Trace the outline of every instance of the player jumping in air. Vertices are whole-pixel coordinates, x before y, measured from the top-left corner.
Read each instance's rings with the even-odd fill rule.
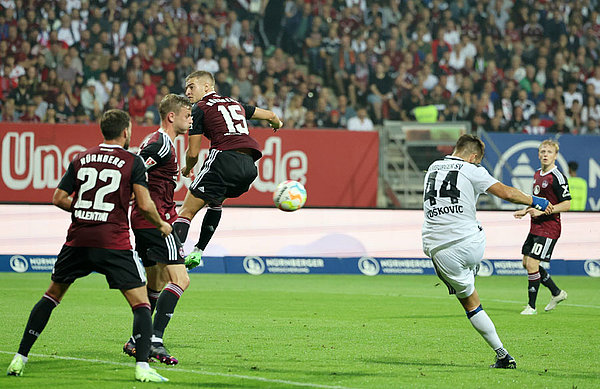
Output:
[[[171,356],[163,344],[163,335],[180,297],[189,285],[190,280],[184,264],[183,249],[175,233],[163,238],[143,216],[138,205],[134,203],[131,218],[132,227],[136,242],[136,249],[144,265],[148,279],[147,292],[151,307],[151,314],[155,311],[150,356],[168,365],[178,364],[178,360]],[[148,186],[151,198],[155,203],[162,219],[168,223],[172,223],[177,219],[176,205],[173,199],[179,168],[174,143],[176,137],[187,132],[192,123],[191,112],[191,104],[186,97],[174,94],[168,94],[160,101],[159,110],[161,118],[161,126],[157,131],[148,136],[141,146],[139,153],[144,162],[148,176]],[[123,346],[123,351],[130,356],[136,356],[136,343],[133,337]]]
[[[30,350],[50,319],[53,309],[57,307],[70,286],[76,279],[87,276],[94,271],[105,275],[110,288],[120,289],[133,310],[133,336],[137,345],[135,379],[144,382],[161,382],[168,381],[148,365],[152,327],[150,307],[146,291],[144,271],[130,243],[128,212],[131,195],[135,194],[139,210],[164,237],[172,232],[172,226],[162,220],[148,192],[144,164],[141,158],[127,151],[131,135],[131,119],[126,112],[119,110],[109,110],[102,115],[100,126],[105,142],[81,153],[71,161],[53,196],[53,204],[66,211],[70,211],[72,222],[69,228],[66,241],[59,254],[52,273],[50,285],[45,294],[32,309],[17,353],[8,367],[7,375],[21,376]]]
[[[533,193],[546,199],[553,204],[553,211],[549,215],[534,208],[529,207],[514,213],[515,218],[521,218],[528,214],[532,217],[530,231],[522,247],[523,265],[528,271],[528,304],[520,314],[525,315],[537,315],[536,301],[540,283],[549,289],[552,295],[550,302],[545,306],[545,311],[553,310],[559,303],[567,299],[566,291],[559,289],[544,267],[539,266],[541,261],[549,262],[555,245],[561,233],[561,226],[560,213],[570,210],[571,200],[567,178],[559,171],[555,164],[559,149],[558,143],[552,140],[544,140],[540,145],[538,151],[541,167],[534,175]]]
[[[275,132],[284,125],[277,115],[271,111],[243,104],[231,98],[218,95],[215,91],[215,79],[211,73],[204,71],[195,71],[186,78],[185,94],[194,105],[192,109],[193,125],[189,132],[188,147],[186,154],[186,166],[181,170],[184,176],[189,176],[198,159],[202,133],[210,142],[210,151],[200,171],[191,184],[179,212],[179,216],[173,227],[182,242],[186,240],[191,220],[199,210],[208,205],[202,224],[200,236],[192,252],[185,259],[186,268],[190,269],[199,265],[203,251],[212,237],[219,223],[221,217],[222,205],[225,199],[238,197],[247,192],[258,175],[255,163],[262,155],[260,145],[249,134],[247,119],[267,120]]]
[[[496,362],[489,367],[496,368],[516,368],[516,362],[508,353],[496,332],[494,324],[482,307],[474,283],[475,274],[483,257],[485,246],[485,233],[476,218],[476,203],[480,194],[487,192],[510,202],[528,205],[547,213],[552,212],[552,206],[546,199],[527,195],[517,189],[503,184],[491,176],[484,167],[479,165],[484,155],[485,145],[479,138],[471,135],[463,135],[458,140],[452,155],[431,164],[426,174],[424,184],[424,223],[422,229],[422,241],[424,253],[431,258],[437,275],[447,286],[450,294],[455,294],[465,310],[466,315],[476,329],[496,353]]]

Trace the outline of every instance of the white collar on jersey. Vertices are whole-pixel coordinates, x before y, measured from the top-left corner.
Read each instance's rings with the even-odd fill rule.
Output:
[[[556,164],[553,168],[548,171],[544,173],[544,171],[543,173],[540,167],[539,171],[540,169],[540,176],[545,176],[552,173],[556,168],[557,170],[557,168]]]
[[[169,141],[174,148],[175,148],[175,146],[169,135],[168,135],[162,127],[161,126],[158,130],[158,132],[159,132],[165,135],[165,136]]]
[[[113,148],[123,148],[122,146],[118,145],[114,145],[102,143],[98,146],[100,147]]]

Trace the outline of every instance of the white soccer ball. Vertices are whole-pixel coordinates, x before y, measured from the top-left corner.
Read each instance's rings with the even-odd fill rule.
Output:
[[[300,182],[292,180],[287,180],[279,184],[273,194],[273,200],[275,205],[281,210],[288,212],[297,210],[304,206],[307,198],[307,193],[305,188]]]

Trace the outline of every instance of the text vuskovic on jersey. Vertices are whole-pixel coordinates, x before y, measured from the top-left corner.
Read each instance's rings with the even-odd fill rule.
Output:
[[[446,214],[450,214],[463,213],[463,206],[458,204],[447,206],[432,209],[427,212],[428,218],[432,218],[436,216]]]

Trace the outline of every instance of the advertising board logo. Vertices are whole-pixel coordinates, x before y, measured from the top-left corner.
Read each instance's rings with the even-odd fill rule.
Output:
[[[587,274],[592,277],[600,277],[600,260],[587,260],[584,264],[584,269]]]
[[[9,262],[12,269],[14,271],[18,273],[22,273],[27,271],[29,267],[28,262],[26,258],[20,255],[15,255],[10,258]]]
[[[264,273],[265,269],[265,264],[263,260],[259,257],[245,257],[243,261],[243,265],[244,269],[248,274],[255,275],[259,275]]]
[[[11,190],[24,190],[30,187],[34,189],[55,188],[58,184],[64,171],[73,157],[79,152],[86,149],[80,145],[72,145],[63,151],[57,145],[36,145],[34,132],[7,132],[2,141],[1,175],[3,183]]]
[[[283,150],[282,138],[277,136],[273,136],[266,139],[262,152],[263,156],[259,161],[257,166],[259,174],[257,178],[252,184],[255,189],[260,192],[273,192],[279,183],[288,179],[295,180],[305,185],[307,180],[306,175],[308,171],[308,157],[304,151],[300,150],[292,150],[285,152]]]
[[[361,273],[368,276],[374,276],[380,273],[380,266],[379,262],[375,259],[371,257],[361,257],[358,262],[358,267]]]
[[[505,183],[513,186],[527,193],[531,193],[534,173],[539,168],[538,153],[538,148],[541,142],[536,140],[529,140],[514,144],[503,152],[495,166],[492,175]],[[568,171],[568,164],[565,158],[559,153],[556,161],[560,170],[564,172]],[[506,170],[511,174],[504,179]],[[541,188],[537,188],[538,193]],[[502,200],[498,199],[496,201],[500,202]]]
[[[478,267],[476,274],[479,276],[487,277],[492,275],[494,270],[494,267],[492,262],[488,260],[482,260]]]

